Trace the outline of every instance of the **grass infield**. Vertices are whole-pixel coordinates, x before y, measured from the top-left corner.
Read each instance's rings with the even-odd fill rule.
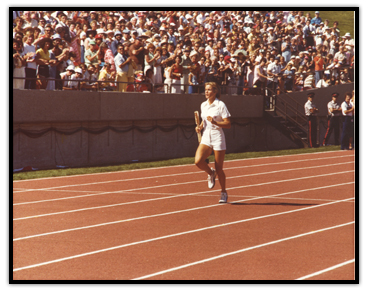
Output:
[[[23,172],[13,174],[13,180],[21,180],[51,177],[66,176],[86,174],[122,171],[139,169],[150,168],[173,166],[177,165],[194,164],[194,157],[186,157],[184,158],[172,159],[168,160],[147,162],[141,162],[118,165],[97,167],[74,168],[43,170]],[[326,146],[326,147],[283,150],[273,151],[255,152],[233,153],[226,154],[225,161],[230,160],[254,158],[272,156],[291,155],[296,154],[335,151],[340,150],[340,146]],[[214,157],[212,154],[209,158],[209,162],[214,162]]]

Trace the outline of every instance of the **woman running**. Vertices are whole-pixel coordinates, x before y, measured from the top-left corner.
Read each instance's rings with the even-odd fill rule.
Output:
[[[221,189],[221,197],[218,203],[226,203],[228,195],[226,189],[226,177],[223,171],[223,166],[226,149],[226,145],[225,136],[222,128],[231,128],[230,116],[231,116],[224,102],[215,97],[220,94],[216,82],[209,82],[205,84],[205,96],[207,100],[201,104],[201,115],[202,121],[200,125],[196,127],[196,132],[200,132],[203,131],[201,142],[196,152],[195,161],[196,166],[208,174],[208,186],[211,190],[215,185],[215,179],[217,174]],[[215,162],[215,170],[209,167],[206,160],[214,150]]]

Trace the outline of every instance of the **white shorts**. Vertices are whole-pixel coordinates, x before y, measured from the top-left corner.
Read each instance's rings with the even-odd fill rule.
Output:
[[[225,135],[222,129],[218,130],[219,129],[206,129],[203,133],[201,141],[201,145],[202,144],[206,145],[212,148],[213,150],[218,151],[226,150],[226,146]]]

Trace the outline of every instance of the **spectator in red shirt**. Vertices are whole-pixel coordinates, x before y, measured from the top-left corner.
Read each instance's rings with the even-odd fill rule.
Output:
[[[315,65],[315,84],[316,86],[318,82],[321,78],[322,80],[323,73],[323,69],[324,61],[322,57],[321,53],[318,53],[314,58],[313,60]]]

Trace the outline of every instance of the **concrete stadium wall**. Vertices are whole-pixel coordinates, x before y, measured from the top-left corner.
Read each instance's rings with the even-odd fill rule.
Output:
[[[200,110],[200,105],[205,99],[203,94],[162,94],[101,92],[13,90],[13,169],[29,166],[37,168],[55,168],[59,166],[76,167],[122,164],[137,161],[149,161],[194,156],[198,143],[194,128],[194,110]],[[298,148],[295,144],[279,132],[263,118],[264,96],[224,96],[220,98],[225,102],[232,116],[232,129],[224,129],[227,141],[227,153]],[[331,98],[326,96],[326,101]]]

